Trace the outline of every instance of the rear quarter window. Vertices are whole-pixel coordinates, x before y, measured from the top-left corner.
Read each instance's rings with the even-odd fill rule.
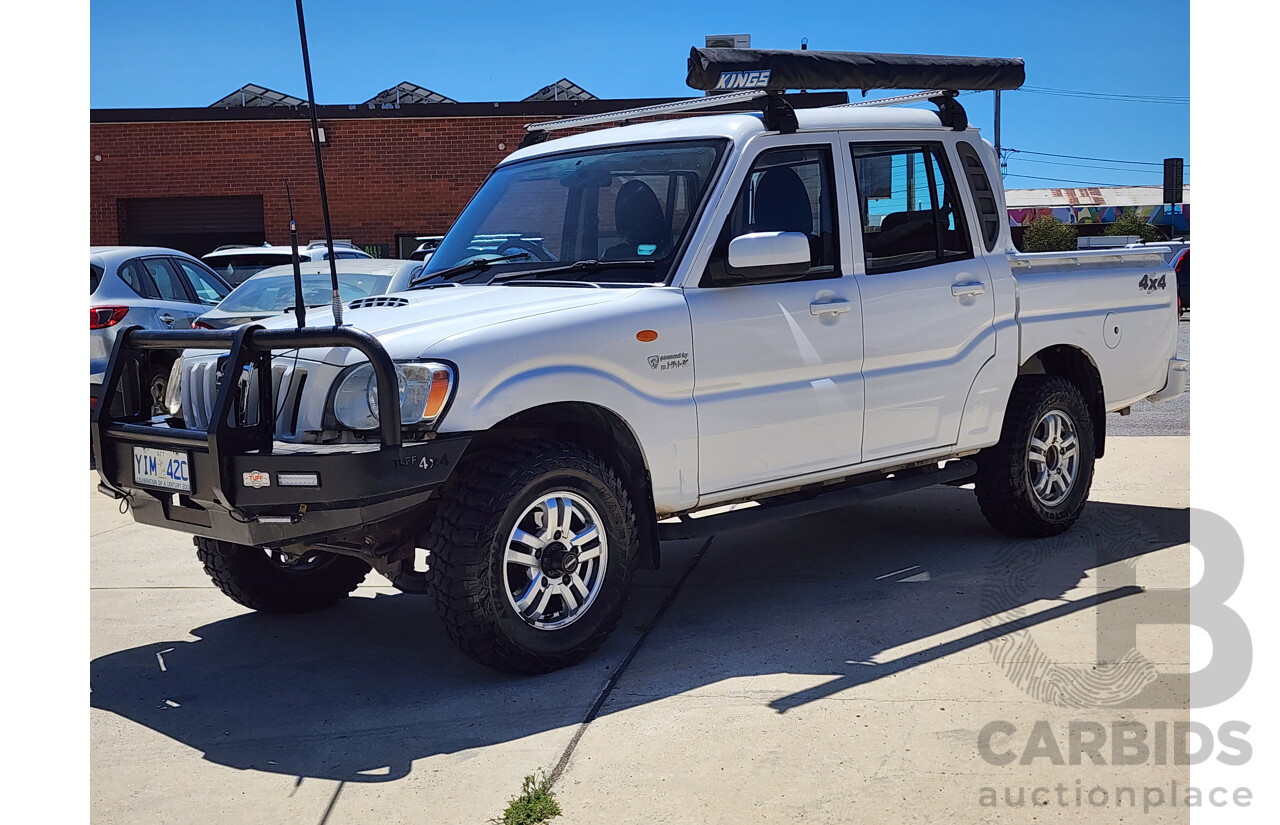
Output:
[[[94,293],[100,284],[104,269],[98,265],[91,264],[91,278],[90,291],[91,295]]]
[[[993,251],[1000,233],[1001,221],[996,195],[988,178],[983,164],[975,148],[967,142],[959,141],[956,146],[977,210],[985,247],[988,252]]]
[[[145,271],[140,260],[135,259],[118,266],[118,277],[137,294],[141,297],[154,299],[159,297],[150,277]]]

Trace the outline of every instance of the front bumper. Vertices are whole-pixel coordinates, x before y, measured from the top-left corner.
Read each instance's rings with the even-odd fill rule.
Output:
[[[402,443],[394,365],[380,344],[368,334],[347,328],[269,331],[251,326],[231,331],[169,332],[121,331],[103,380],[101,397],[120,401],[94,406],[92,429],[93,451],[102,493],[127,500],[137,521],[240,544],[266,547],[319,540],[391,518],[421,505],[449,476],[471,440],[467,435],[438,436],[428,441]],[[246,367],[269,376],[271,350],[319,345],[348,346],[368,355],[379,381],[381,408],[390,411],[376,443],[329,445],[296,444],[273,441],[274,402],[269,381],[252,382],[257,398],[241,397],[249,392],[230,380],[220,382],[210,430],[181,429],[146,415],[139,372],[148,348],[230,348],[225,374],[238,377]],[[138,450],[148,448],[176,452],[185,457],[189,490],[177,491],[140,481],[135,470]],[[309,486],[283,486],[281,474],[315,475]],[[257,423],[245,424],[243,410],[254,406],[260,411]]]
[[[1169,360],[1166,383],[1163,389],[1147,397],[1150,402],[1159,403],[1171,400],[1184,394],[1188,385],[1189,377],[1189,361],[1177,358]]]
[[[216,456],[207,447],[174,435],[162,425],[110,430],[95,460],[101,478],[98,490],[117,498],[126,497],[136,521],[244,545],[273,546],[318,540],[390,518],[420,506],[447,479],[471,440],[466,436],[445,437],[388,448],[377,445],[299,445],[276,442],[272,451]],[[174,450],[187,454],[190,493],[148,486],[135,478],[135,446]],[[315,474],[319,486],[297,487],[280,485],[281,474]]]

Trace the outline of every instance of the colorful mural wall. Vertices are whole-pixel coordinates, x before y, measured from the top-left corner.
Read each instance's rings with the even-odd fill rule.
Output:
[[[1011,226],[1026,226],[1039,217],[1052,216],[1065,223],[1081,225],[1113,223],[1120,215],[1134,211],[1151,225],[1169,226],[1170,218],[1164,205],[1151,206],[1124,207],[1078,206],[1011,208],[1007,210]],[[1190,204],[1180,204],[1175,207],[1174,219],[1175,228],[1190,227]]]

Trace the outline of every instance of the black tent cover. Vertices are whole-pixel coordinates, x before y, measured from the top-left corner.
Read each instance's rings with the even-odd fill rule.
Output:
[[[1024,62],[1019,58],[992,58],[928,55],[786,50],[713,48],[693,47],[689,56],[687,86],[703,91],[751,89],[786,90],[868,89],[949,90],[1013,90],[1025,82]]]

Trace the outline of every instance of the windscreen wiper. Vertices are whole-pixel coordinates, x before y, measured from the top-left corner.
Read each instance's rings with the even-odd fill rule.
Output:
[[[487,270],[492,265],[532,256],[527,250],[516,253],[490,258],[476,258],[435,272],[425,273],[410,281],[408,288],[412,289],[437,279],[448,280],[467,273]]]
[[[525,270],[498,274],[489,281],[490,285],[522,278],[540,278],[573,272],[595,272],[607,268],[630,268],[639,267],[650,268],[657,265],[659,261],[652,259],[618,260],[605,260],[589,259],[565,265],[535,270]]]

